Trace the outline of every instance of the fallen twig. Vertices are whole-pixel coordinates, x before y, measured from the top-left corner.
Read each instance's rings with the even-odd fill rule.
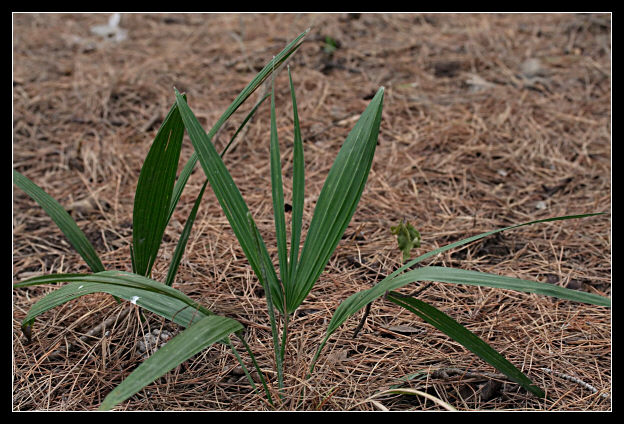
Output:
[[[593,392],[594,393],[598,393],[598,389],[591,385],[577,378],[567,374],[552,370],[546,367],[541,368],[541,370],[549,374],[552,374],[564,379],[578,384]],[[600,396],[604,398],[608,398],[611,396],[607,393],[600,393]]]

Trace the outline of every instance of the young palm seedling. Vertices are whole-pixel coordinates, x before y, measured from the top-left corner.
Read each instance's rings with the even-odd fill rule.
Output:
[[[36,317],[44,312],[81,296],[97,292],[109,293],[119,301],[123,299],[187,328],[139,366],[134,372],[106,397],[100,408],[110,409],[179,364],[215,342],[222,342],[229,346],[240,363],[250,383],[255,389],[255,385],[236,350],[229,340],[229,334],[237,334],[246,348],[249,348],[241,335],[242,325],[233,319],[217,316],[172,286],[180,262],[207,183],[203,185],[185,225],[172,259],[164,284],[151,279],[151,271],[158,254],[165,228],[168,224],[198,158],[197,153],[193,154],[176,179],[179,157],[185,128],[176,102],[172,107],[158,132],[141,169],[135,196],[133,216],[133,239],[130,248],[132,273],[115,270],[106,270],[95,250],[82,231],[60,204],[29,179],[17,171],[13,171],[13,182],[37,202],[52,219],[91,269],[92,274],[59,274],[36,277],[14,284],[16,288],[51,283],[68,282],[64,286],[46,296],[34,305],[22,322],[23,333],[30,338],[32,326]],[[237,97],[206,136],[211,140],[221,127],[281,63],[297,50],[307,30],[289,44],[262,69]],[[236,136],[268,96],[264,95],[253,107],[221,154],[223,156]]]

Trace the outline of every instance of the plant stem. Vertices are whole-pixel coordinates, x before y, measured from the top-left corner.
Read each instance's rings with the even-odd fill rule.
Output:
[[[245,340],[243,334],[236,333],[239,338],[242,342],[247,352],[250,356],[252,360],[254,367],[255,367],[261,381],[269,402],[271,406],[275,407],[269,390],[265,379],[263,374],[249,346]],[[255,391],[255,385],[252,379],[250,382]]]
[[[285,354],[285,347],[287,343],[288,336],[288,332],[289,314],[285,312],[284,317],[284,322],[282,332],[281,350],[280,351],[281,361],[283,365]]]
[[[278,381],[280,397],[283,401],[283,394],[282,392],[284,387],[283,380],[283,366],[280,345],[278,337],[278,333],[274,311],[271,289],[267,281],[265,265],[260,253],[260,247],[257,228],[250,213],[248,211],[247,216],[250,227],[255,240],[257,252],[259,258],[262,277],[262,282],[267,302],[267,306],[272,332],[275,358],[278,377]]]
[[[225,339],[226,344],[232,351],[237,360],[241,366],[243,370],[243,371],[255,392],[257,392],[257,389],[255,384],[249,373],[238,352],[234,346],[231,342],[230,338],[229,337]],[[244,344],[244,340],[242,336],[237,334],[242,341],[243,339]]]

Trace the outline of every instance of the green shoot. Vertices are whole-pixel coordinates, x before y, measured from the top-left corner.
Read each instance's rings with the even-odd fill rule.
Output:
[[[403,262],[405,262],[409,259],[411,250],[420,247],[421,235],[409,222],[402,221],[399,225],[391,227],[391,233],[397,236],[397,240],[399,247],[403,254]]]

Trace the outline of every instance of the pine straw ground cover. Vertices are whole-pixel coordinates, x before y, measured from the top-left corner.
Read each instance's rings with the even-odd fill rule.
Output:
[[[322,184],[340,145],[379,85],[386,89],[379,143],[367,185],[353,219],[323,275],[292,320],[285,368],[286,410],[440,410],[441,406],[419,395],[372,396],[395,385],[423,390],[461,410],[611,410],[611,318],[610,309],[523,293],[438,283],[404,288],[453,317],[494,347],[548,393],[545,401],[532,396],[446,336],[390,302],[376,301],[360,333],[353,338],[360,314],[346,322],[330,340],[310,381],[303,378],[335,308],[351,294],[370,287],[399,266],[402,258],[389,227],[407,218],[423,235],[419,254],[465,237],[512,224],[555,216],[599,212],[607,215],[519,228],[440,255],[427,262],[534,280],[605,295],[611,295],[610,15],[596,14],[123,14],[120,23],[128,38],[118,43],[91,33],[89,27],[107,23],[108,14],[15,14],[13,18],[13,165],[66,207],[97,249],[107,269],[130,270],[129,252],[134,192],[139,170],[156,131],[174,100],[173,86],[188,94],[189,103],[205,128],[209,128],[260,67],[305,28],[312,28],[302,48],[289,60],[297,94],[306,161],[304,233]],[[135,306],[103,294],[87,295],[39,316],[28,344],[19,327],[29,308],[54,287],[39,286],[13,291],[13,410],[91,410],[141,362],[147,333],[176,334],[178,328],[147,312],[143,323]],[[234,318],[246,326],[247,338],[262,367],[273,380],[272,349],[264,296],[213,194],[207,190],[174,286],[220,315]],[[252,392],[229,348],[215,344],[118,406],[122,410],[269,410],[265,398]],[[13,188],[13,282],[41,274],[89,271],[84,263],[40,207],[18,189]],[[243,194],[270,249],[274,249],[269,166],[269,108],[266,102],[224,159]],[[162,281],[182,227],[204,178],[198,165],[168,229],[152,278]],[[276,79],[277,118],[286,170],[286,202],[289,198],[292,127],[287,76],[283,71]],[[215,144],[224,146],[254,102],[252,98],[219,133]],[[190,158],[192,147],[186,138],[181,163]]]

